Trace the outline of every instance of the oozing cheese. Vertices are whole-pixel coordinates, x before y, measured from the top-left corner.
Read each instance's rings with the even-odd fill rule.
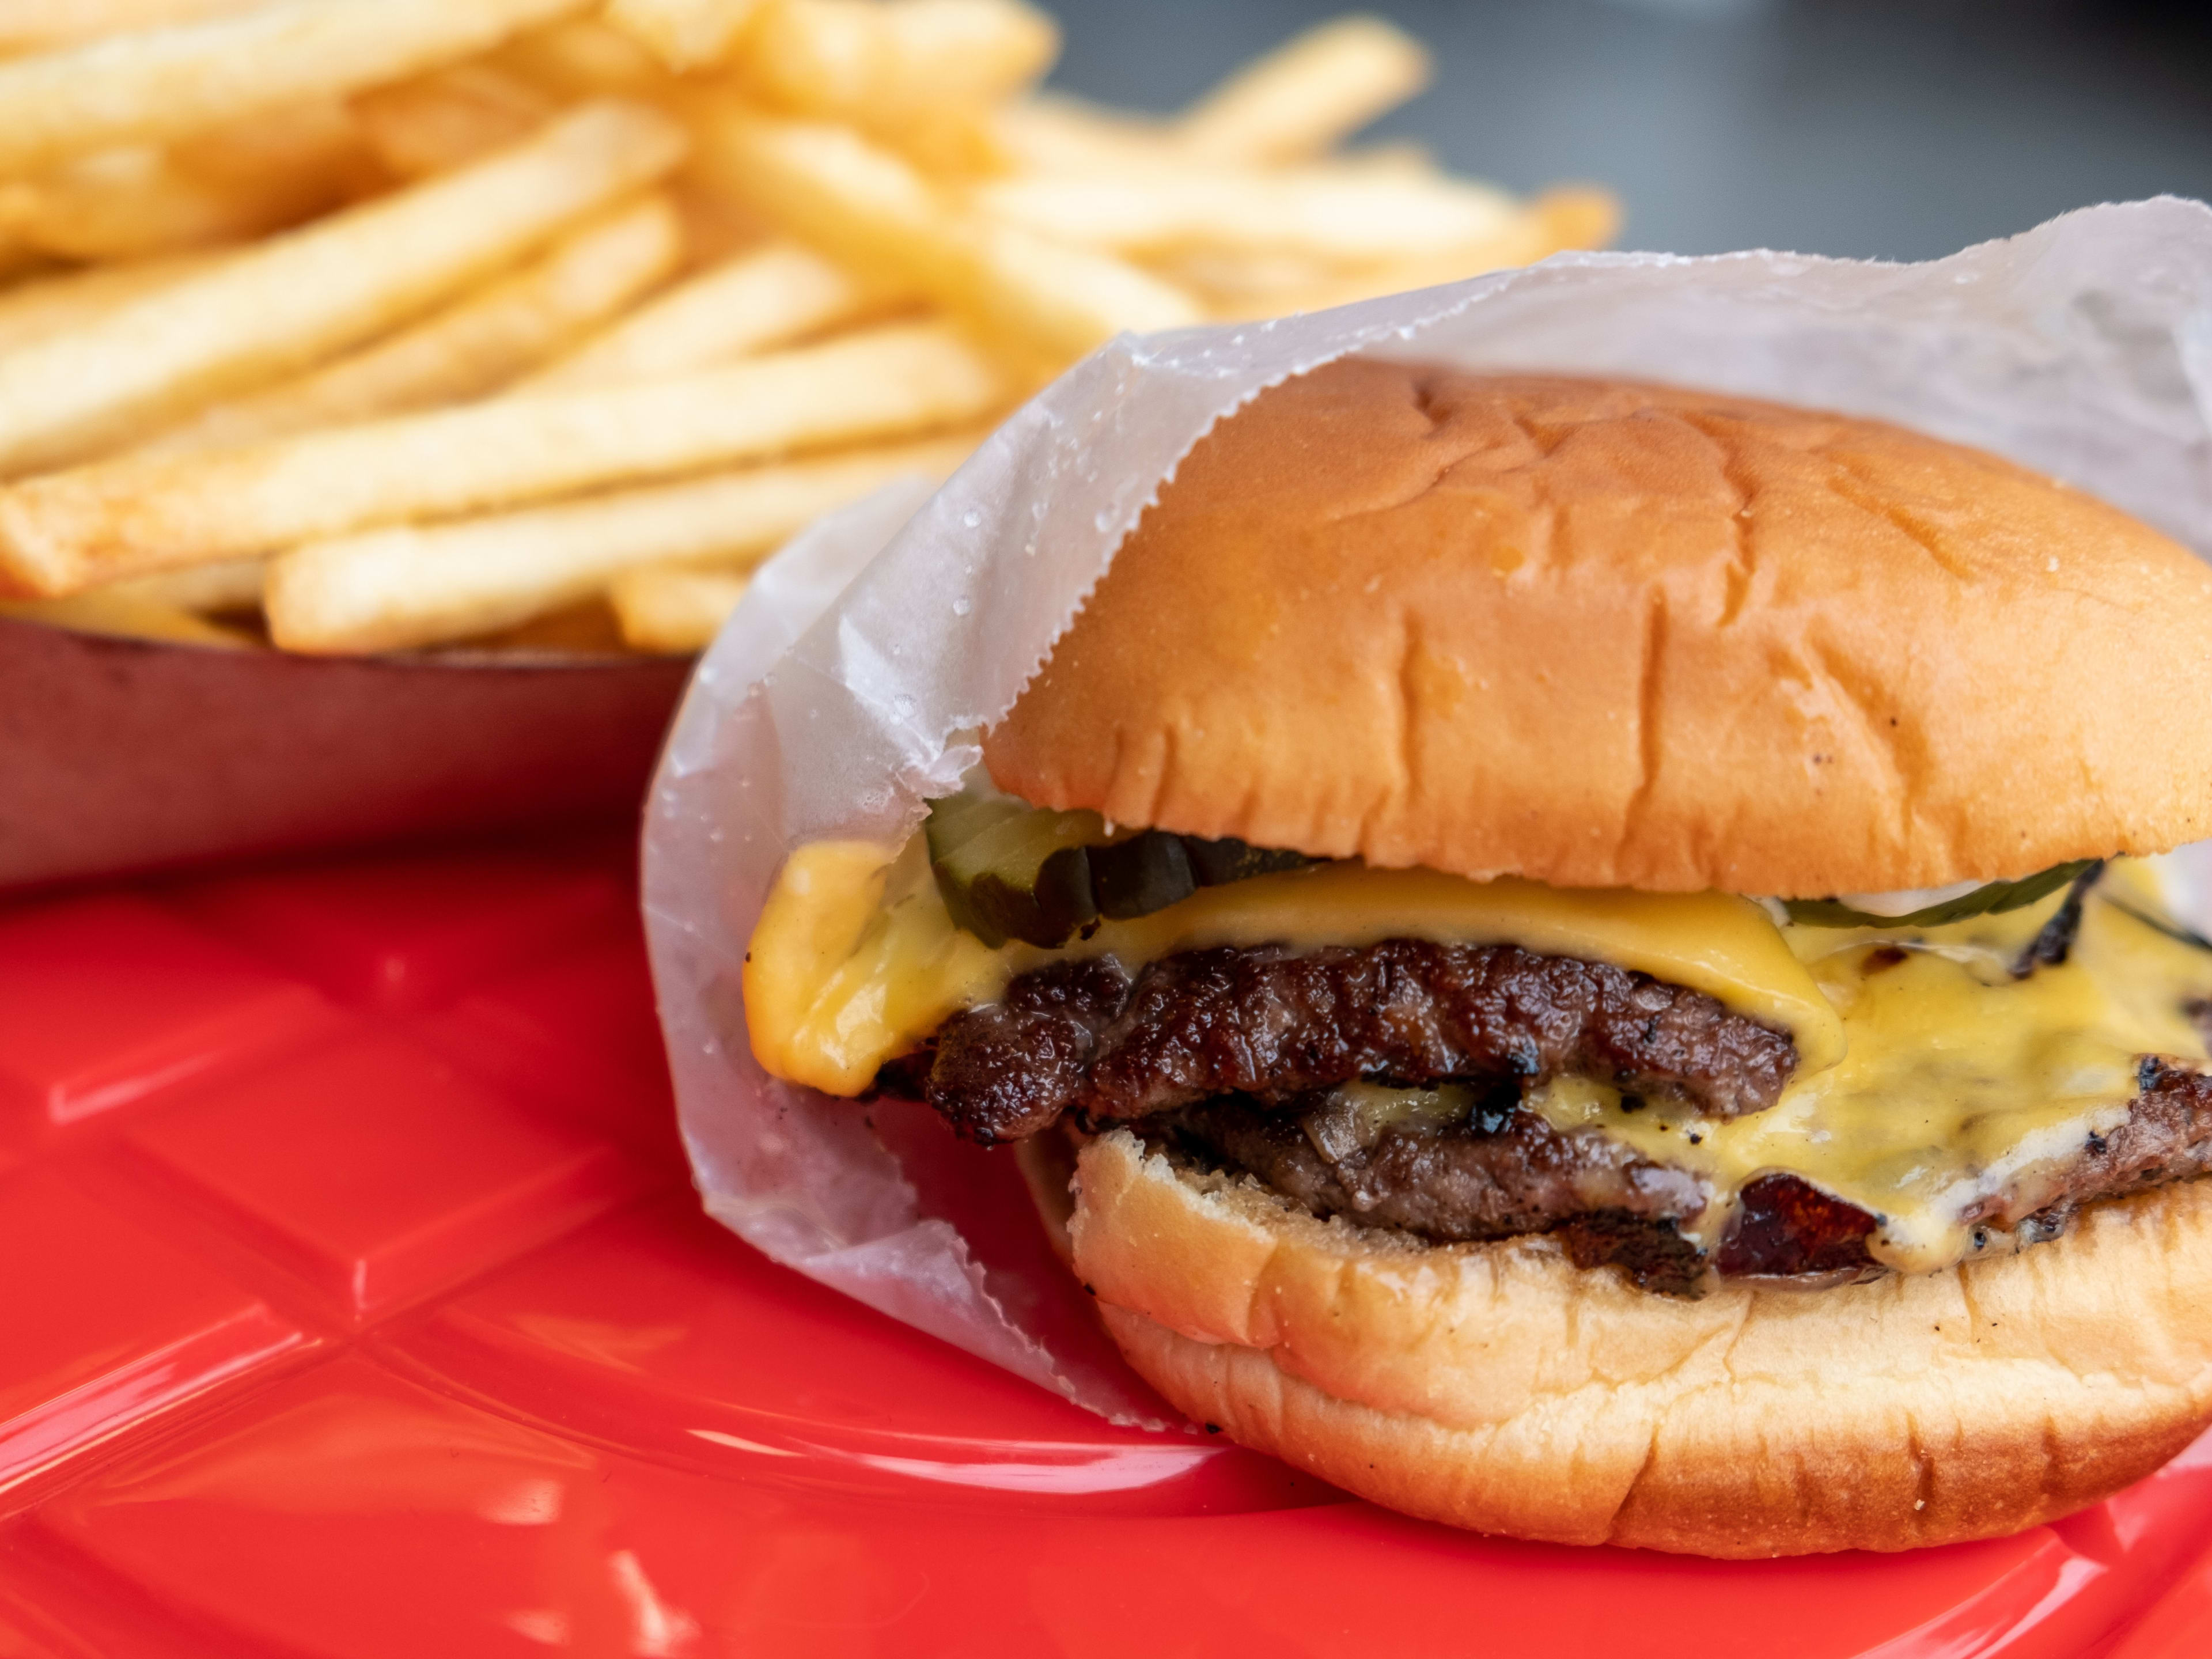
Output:
[[[2145,1054],[2203,1061],[2206,1048],[2182,1005],[2212,990],[2212,957],[2166,938],[2113,907],[2091,900],[2069,961],[2014,980],[2008,966],[2063,900],[2056,896],[2019,911],[1926,930],[1788,928],[1787,934],[1843,1018],[1849,1048],[1835,1067],[1797,1073],[1773,1109],[1726,1122],[1687,1119],[1654,1107],[1625,1109],[1618,1092],[1585,1079],[1558,1079],[1528,1100],[1559,1128],[1593,1125],[1652,1158],[1703,1174],[1719,1196],[1692,1231],[1709,1246],[1729,1219],[1730,1194],[1761,1173],[1791,1172],[1875,1215],[1878,1224],[1869,1248],[1876,1259],[1905,1271],[1934,1271],[2004,1240],[1968,1221],[1975,1200],[2033,1184],[2039,1173],[2124,1120]],[[2123,866],[2106,879],[2131,886],[2143,878]],[[2156,899],[2139,887],[2131,896],[2139,905]]]
[[[1391,938],[1519,945],[1537,952],[1606,961],[1707,992],[1729,1007],[1793,1032],[1801,1065],[1775,1108],[1723,1123],[1638,1104],[1589,1079],[1559,1078],[1528,1100],[1560,1128],[1595,1126],[1652,1158],[1698,1172],[1714,1188],[1698,1242],[1717,1244],[1739,1188],[1762,1173],[1791,1172],[1877,1216],[1875,1256],[1905,1271],[1937,1269],[1974,1252],[1977,1229],[1966,1218],[1976,1200],[2014,1188],[2124,1118],[2143,1054],[2203,1061],[2207,1052],[2183,1005],[2212,994],[2212,958],[2093,898],[2068,963],[2014,980],[2008,968],[2063,900],[2060,894],[2021,910],[1934,929],[1778,927],[1757,904],[1726,896],[1559,890],[1512,879],[1479,884],[1432,872],[1327,865],[1206,890],[1150,917],[1111,923],[1056,951],[1017,943],[994,951],[951,922],[918,838],[902,850],[855,842],[803,847],[786,865],[756,927],[744,978],[754,1053],[771,1073],[843,1096],[865,1091],[884,1062],[912,1048],[959,1008],[994,1000],[1013,976],[1058,959],[1109,953],[1129,968],[1184,950],[1220,945],[1361,945]],[[2141,868],[2120,864],[2105,878],[2139,906],[2159,901]]]
[[[756,927],[744,978],[754,1054],[771,1073],[843,1096],[864,1091],[883,1063],[915,1045],[955,1010],[994,1000],[1012,977],[1055,960],[1110,954],[1129,969],[1188,949],[1282,944],[1305,949],[1410,938],[1443,943],[1516,944],[1538,953],[1601,960],[1708,993],[1731,1008],[1793,1033],[1803,1067],[1828,1066],[1843,1054],[1843,1028],[1828,1000],[1760,907],[1737,896],[1556,889],[1517,879],[1476,883],[1426,870],[1376,870],[1352,864],[1322,865],[1206,889],[1148,917],[1103,923],[1090,938],[1050,951],[1016,942],[993,951],[951,922],[918,840],[902,851],[857,842],[819,843],[799,848],[787,861]]]

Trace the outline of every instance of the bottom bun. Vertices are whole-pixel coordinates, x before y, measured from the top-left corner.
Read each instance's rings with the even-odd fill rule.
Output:
[[[1448,1247],[1315,1218],[1249,1179],[1202,1172],[1147,1152],[1127,1131],[1113,1131],[1081,1148],[1068,1230],[1076,1272],[1097,1297],[1106,1326],[1133,1367],[1191,1418],[1392,1509],[1462,1527],[1526,1538],[1742,1558],[1859,1548],[1895,1550],[2005,1534],[2081,1508],[2147,1474],[2189,1443],[2212,1417],[2212,1179],[2091,1207],[2062,1241],[1942,1273],[1811,1291],[1729,1285],[1694,1303],[1638,1291],[1616,1269],[1578,1270],[1547,1237]]]

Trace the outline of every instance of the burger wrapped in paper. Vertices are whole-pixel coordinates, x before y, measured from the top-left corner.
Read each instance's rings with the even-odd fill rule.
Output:
[[[2176,848],[2212,836],[2212,568],[2124,507],[2203,536],[2180,453],[2206,442],[2187,374],[2147,378],[2146,355],[2181,365],[2212,301],[2212,215],[2157,203],[2084,215],[1929,268],[1593,258],[1285,325],[1291,340],[1194,336],[1107,354],[1047,394],[803,633],[805,575],[828,588],[836,549],[806,550],[735,627],[773,672],[695,696],[664,778],[648,884],[688,1126],[711,1205],[781,1256],[1082,1395],[1087,1389],[977,1262],[904,1200],[863,1101],[921,1102],[965,1141],[1014,1147],[1049,1232],[1127,1362],[1182,1413],[1410,1514],[1512,1535],[1738,1556],[1928,1544],[2008,1532],[2090,1503],[2155,1468],[2212,1417],[2212,945],[2193,930]],[[1121,511],[1095,513],[1092,584],[1051,527],[1115,478]],[[964,531],[969,565],[945,627],[913,595]],[[680,872],[721,880],[711,921],[669,933]],[[966,628],[981,599],[1014,636],[993,654]],[[2126,286],[2148,241],[2165,256],[2156,281]]]

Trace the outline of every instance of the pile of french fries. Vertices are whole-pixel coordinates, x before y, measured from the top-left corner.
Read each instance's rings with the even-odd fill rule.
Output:
[[[1176,118],[1126,115],[1036,89],[1058,45],[1053,21],[1020,0],[0,0],[0,611],[66,626],[185,641],[337,654],[450,646],[678,652],[699,648],[734,605],[749,567],[816,516],[907,473],[947,474],[1010,406],[1116,332],[1272,315],[1450,279],[1609,239],[1616,210],[1603,191],[1565,189],[1528,202],[1442,173],[1416,149],[1343,142],[1425,83],[1421,47],[1382,21],[1347,16],[1255,61]]]

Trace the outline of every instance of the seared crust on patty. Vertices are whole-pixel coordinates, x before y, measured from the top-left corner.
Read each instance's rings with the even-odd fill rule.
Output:
[[[1708,1285],[1708,1256],[1679,1231],[1698,1219],[1711,1195],[1690,1171],[1643,1158],[1594,1128],[1563,1132],[1510,1105],[1478,1109],[1464,1126],[1358,1133],[1356,1109],[1325,1092],[1270,1111],[1248,1097],[1224,1097],[1135,1125],[1150,1150],[1171,1152],[1204,1168],[1250,1175],[1312,1214],[1409,1232],[1431,1243],[1461,1243],[1556,1231],[1577,1267],[1620,1266],[1643,1288],[1674,1294],[1701,1295]],[[2019,1183],[1972,1204],[1959,1218],[1978,1228],[1978,1254],[2000,1253],[2061,1237],[2084,1206],[2212,1172],[2212,1077],[2150,1059],[2126,1120]],[[1877,1218],[1791,1175],[1775,1172],[1747,1182],[1709,1264],[1720,1276],[1828,1284],[1882,1272],[1867,1248]]]
[[[1402,939],[1298,953],[1279,946],[1189,951],[1147,964],[1133,980],[1110,958],[1061,963],[1017,978],[1000,1002],[955,1015],[939,1031],[927,1065],[895,1063],[884,1082],[891,1092],[919,1092],[964,1135],[986,1143],[1033,1134],[1070,1109],[1096,1119],[1133,1119],[1230,1092],[1273,1102],[1367,1077],[1414,1084],[1468,1077],[1538,1081],[1559,1073],[1588,1076],[1714,1116],[1730,1117],[1772,1105],[1797,1062],[1793,1039],[1701,994],[1604,963],[1537,955],[1511,945],[1458,945]]]
[[[1148,1146],[1194,1154],[1212,1166],[1242,1170],[1316,1215],[1341,1215],[1366,1225],[1397,1228],[1442,1243],[1491,1240],[1569,1228],[1568,1247],[1580,1266],[1620,1265],[1646,1289],[1693,1293],[1705,1273],[1701,1254],[1675,1228],[1701,1214],[1708,1198],[1703,1182],[1684,1170],[1651,1162],[1593,1129],[1560,1133],[1531,1113],[1510,1109],[1492,1123],[1439,1132],[1386,1132],[1362,1146],[1348,1105],[1323,1095],[1298,1112],[1270,1112],[1248,1098],[1231,1097],[1138,1124]]]

